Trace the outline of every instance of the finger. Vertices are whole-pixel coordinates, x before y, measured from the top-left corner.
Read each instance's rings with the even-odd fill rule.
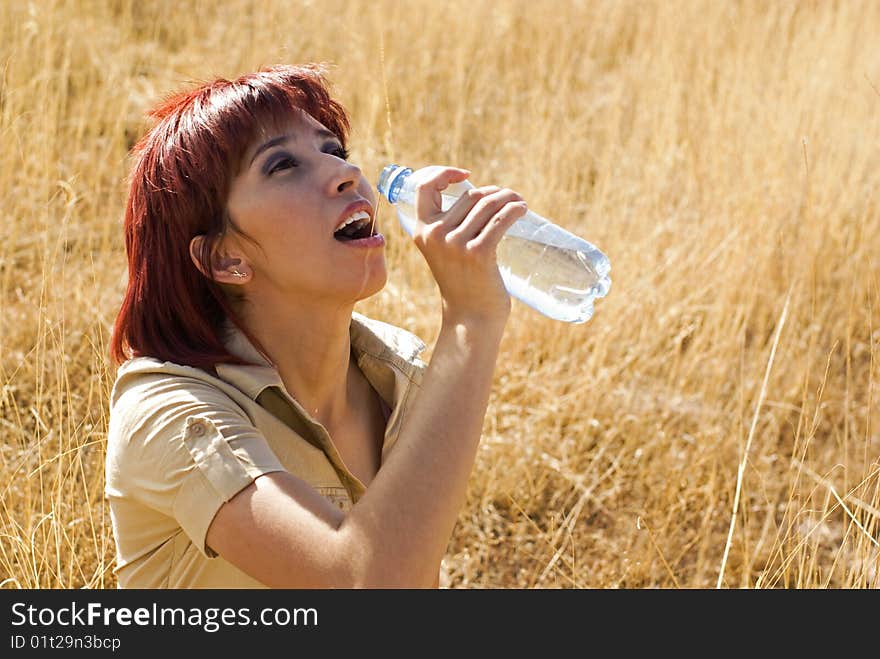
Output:
[[[415,206],[417,219],[426,222],[433,220],[442,212],[442,202],[441,191],[447,188],[450,184],[464,181],[471,173],[467,170],[442,166],[429,166],[418,170],[412,176],[418,176],[415,186]]]
[[[457,227],[454,231],[450,231],[449,238],[468,242],[477,236],[483,229],[487,222],[507,204],[519,202],[523,202],[522,197],[517,193],[509,189],[500,189],[496,188],[494,192],[487,195],[475,203],[470,212]]]
[[[485,224],[479,234],[467,243],[468,247],[488,251],[494,251],[502,238],[509,228],[528,211],[527,204],[523,201],[508,203]]]
[[[465,190],[455,202],[446,210],[441,219],[444,226],[450,231],[456,230],[459,225],[468,220],[474,209],[488,197],[499,192],[500,188],[496,186],[485,186],[478,188],[473,188]]]

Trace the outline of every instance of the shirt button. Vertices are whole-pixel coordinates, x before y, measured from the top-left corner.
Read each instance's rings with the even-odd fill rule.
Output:
[[[191,424],[191,432],[193,435],[201,437],[205,434],[205,430],[204,423],[200,421],[196,421]]]

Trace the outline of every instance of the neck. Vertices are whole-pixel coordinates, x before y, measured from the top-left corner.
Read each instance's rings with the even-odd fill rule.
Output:
[[[352,359],[349,330],[353,305],[330,308],[319,304],[305,305],[300,301],[293,306],[254,303],[242,316],[245,325],[260,343],[274,363],[287,391],[311,416],[329,428],[346,415],[352,384],[351,369],[357,367]]]

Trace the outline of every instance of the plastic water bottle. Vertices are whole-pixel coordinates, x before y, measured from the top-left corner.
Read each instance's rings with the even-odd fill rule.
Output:
[[[583,323],[588,321],[594,313],[594,300],[606,296],[611,286],[609,259],[594,245],[529,210],[526,214],[511,226],[502,238],[496,251],[499,270],[507,290],[512,296],[550,318],[572,323]],[[377,189],[395,207],[401,227],[411,236],[415,226],[415,188],[424,169],[416,170],[390,163],[381,171]],[[467,181],[449,185],[441,194],[443,211],[447,210],[466,190],[475,187]]]

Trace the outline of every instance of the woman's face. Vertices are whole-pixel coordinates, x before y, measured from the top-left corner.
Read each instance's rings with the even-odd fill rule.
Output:
[[[374,230],[376,200],[370,184],[357,166],[346,161],[346,155],[338,138],[319,122],[304,112],[296,111],[288,120],[261,134],[245,152],[241,172],[232,181],[227,208],[234,223],[258,244],[240,239],[236,242],[252,273],[244,284],[269,295],[268,299],[292,296],[299,301],[353,303],[377,292],[385,285],[387,275],[384,257],[384,238]],[[352,216],[354,220],[341,233],[337,230]]]

